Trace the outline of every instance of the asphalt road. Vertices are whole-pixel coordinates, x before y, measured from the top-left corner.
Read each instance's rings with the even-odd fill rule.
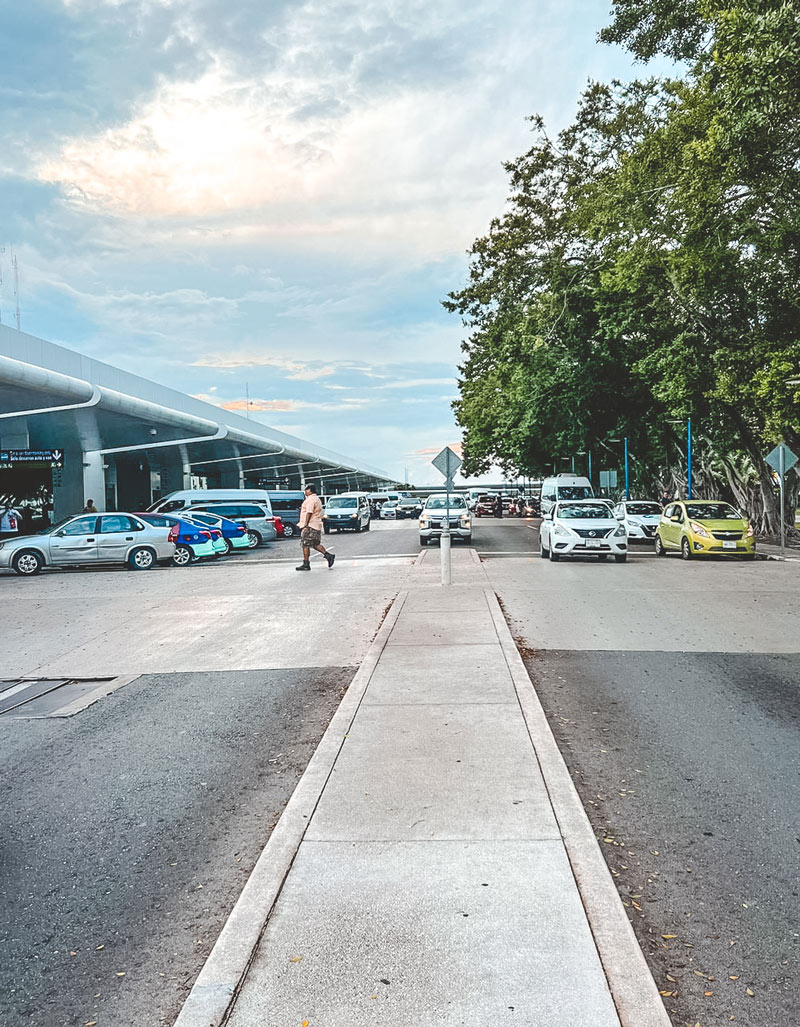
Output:
[[[583,560],[553,566],[538,559],[538,537],[528,526],[506,523],[491,532],[503,550],[486,546],[486,566],[520,644],[527,667],[596,833],[675,1027],[716,1027],[733,1022],[751,1027],[797,1027],[800,986],[800,906],[798,881],[800,842],[800,565],[716,560],[688,565],[638,549],[624,567]]]
[[[335,708],[418,548],[414,521],[377,523],[369,533],[327,536],[338,560],[332,572],[316,556],[312,575],[294,574],[300,546],[291,539],[226,561],[140,575],[114,570],[56,572],[32,581],[4,577],[6,653],[21,674],[40,664],[59,672],[131,672],[136,679],[71,719],[0,720],[1,863],[4,896],[0,940],[0,1022],[45,1027],[170,1024]],[[478,519],[473,540],[506,613],[676,1027],[719,1027],[732,1021],[754,1027],[797,1027],[800,766],[798,740],[800,658],[800,566],[775,563],[684,563],[637,550],[626,565],[539,560],[535,525],[517,519]]]

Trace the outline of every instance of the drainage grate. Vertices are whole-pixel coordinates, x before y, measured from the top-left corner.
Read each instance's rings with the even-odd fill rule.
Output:
[[[133,679],[109,677],[97,678],[62,678],[40,679],[30,678],[0,679],[0,716],[12,719],[23,718],[28,719],[71,716]]]

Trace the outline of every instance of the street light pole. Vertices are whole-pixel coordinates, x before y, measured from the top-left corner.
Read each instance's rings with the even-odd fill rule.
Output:
[[[687,421],[687,465],[688,487],[688,499],[692,500],[692,440],[691,417]]]
[[[628,441],[628,437],[624,437],[624,459],[625,481],[625,488],[626,500],[630,500],[629,477]]]

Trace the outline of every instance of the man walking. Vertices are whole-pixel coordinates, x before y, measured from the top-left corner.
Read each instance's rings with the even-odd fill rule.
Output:
[[[322,506],[315,487],[309,484],[305,488],[305,499],[301,507],[299,524],[301,529],[300,538],[303,551],[303,563],[296,567],[296,571],[310,571],[310,548],[314,549],[322,554],[326,560],[329,568],[333,566],[335,554],[326,550],[321,544],[322,522]]]

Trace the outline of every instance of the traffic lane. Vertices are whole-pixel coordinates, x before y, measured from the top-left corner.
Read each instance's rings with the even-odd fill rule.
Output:
[[[632,557],[624,564],[588,558],[562,560],[555,564],[537,558],[488,560],[484,565],[489,580],[503,599],[513,633],[531,647],[547,649],[797,652],[800,635],[800,593],[797,563],[727,559],[690,561],[645,555]]]
[[[171,1024],[353,675],[355,667],[143,676],[74,717],[60,720],[0,720],[0,777],[2,781],[4,898],[0,930],[0,1022],[42,1027],[68,1027],[94,1020],[101,1024]]]
[[[525,662],[652,970],[674,1024],[736,1022],[791,1027],[797,1024],[798,952],[798,849],[800,841],[800,690],[799,654],[641,653],[522,651]]]
[[[505,556],[516,553],[531,553],[538,545],[538,538],[531,530],[531,520],[507,517],[500,518],[486,517],[477,518],[473,516],[473,544],[481,556]]]
[[[252,669],[284,666],[357,665],[364,656],[386,610],[406,581],[415,556],[352,560],[344,556],[330,570],[322,559],[312,561],[312,573],[297,574],[294,562],[240,562],[232,557],[206,565],[145,574],[104,572],[58,574],[5,581],[2,676],[108,676],[175,671]]]
[[[418,523],[416,519],[403,519],[399,521],[388,521],[371,520],[369,531],[334,531],[322,537],[322,546],[336,553],[337,560],[363,557],[415,555],[419,550],[417,533]],[[235,558],[244,562],[253,562],[294,560],[298,562],[303,558],[299,535],[288,539],[279,539],[266,546],[243,552]],[[312,551],[312,560],[322,559]]]

